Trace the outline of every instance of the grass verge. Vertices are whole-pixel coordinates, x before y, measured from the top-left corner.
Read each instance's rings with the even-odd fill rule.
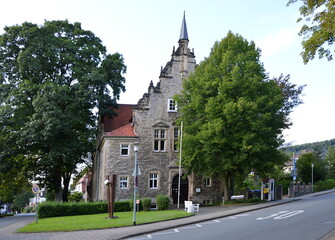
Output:
[[[20,232],[40,232],[63,231],[74,231],[79,230],[100,229],[117,227],[132,226],[133,224],[133,212],[117,212],[113,214],[119,218],[113,219],[105,219],[108,217],[108,213],[103,214],[87,215],[74,216],[58,217],[38,219],[38,223],[34,222],[18,230]],[[136,223],[139,224],[150,223],[160,221],[168,220],[190,216],[191,214],[181,210],[167,210],[163,211],[159,211],[137,212],[136,217]]]

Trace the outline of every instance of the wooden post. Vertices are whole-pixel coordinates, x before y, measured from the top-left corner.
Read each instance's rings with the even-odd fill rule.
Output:
[[[115,198],[116,193],[115,195],[115,193],[117,180],[117,176],[116,174],[112,174],[112,178],[110,186],[111,190],[110,191],[111,209],[110,219],[111,218],[118,218],[113,216],[114,214]]]
[[[108,174],[106,182],[107,189],[107,193],[108,209],[109,217],[107,218],[111,218],[112,216],[111,198],[110,188],[111,184],[110,183],[110,178]]]

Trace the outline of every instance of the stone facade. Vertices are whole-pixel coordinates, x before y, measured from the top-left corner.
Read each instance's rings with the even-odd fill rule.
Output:
[[[120,105],[116,111],[120,113],[113,119],[105,119],[101,124],[102,133],[96,157],[94,161],[93,200],[106,200],[106,188],[104,181],[107,175],[117,174],[118,178],[116,185],[116,200],[131,199],[133,195],[134,178],[132,175],[134,167],[134,159],[133,142],[139,142],[138,162],[141,173],[138,177],[138,194],[139,198],[148,197],[153,199],[160,194],[171,196],[171,202],[176,203],[177,199],[179,170],[178,163],[179,153],[176,144],[180,130],[176,123],[178,112],[177,106],[173,100],[174,95],[180,93],[182,89],[182,80],[195,70],[196,64],[194,52],[188,48],[189,39],[187,33],[186,22],[184,15],[178,49],[173,48],[171,59],[161,71],[159,81],[156,86],[151,82],[147,91],[136,105]],[[191,200],[202,203],[210,203],[220,198],[220,183],[209,178],[197,177],[192,174],[181,179],[180,192],[180,202]],[[123,126],[113,129],[113,125]]]

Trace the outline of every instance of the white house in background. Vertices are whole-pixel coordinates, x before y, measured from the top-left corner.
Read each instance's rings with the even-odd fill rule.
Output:
[[[86,201],[88,201],[88,191],[90,184],[92,176],[92,172],[90,170],[89,172],[84,174],[76,184],[75,187],[74,191],[83,193],[83,199]]]
[[[34,197],[29,199],[29,206],[36,206],[36,196]],[[47,199],[44,197],[40,197],[38,193],[37,195],[37,203],[39,204],[46,201]]]

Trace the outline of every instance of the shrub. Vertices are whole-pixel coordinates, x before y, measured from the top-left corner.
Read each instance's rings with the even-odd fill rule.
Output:
[[[68,198],[69,202],[81,202],[79,201],[83,200],[83,194],[82,192],[78,192],[76,191],[72,193],[71,194]]]
[[[145,198],[141,200],[143,208],[144,211],[148,211],[150,210],[151,202],[151,198]]]
[[[170,198],[168,196],[164,195],[159,195],[156,197],[156,201],[158,210],[165,210],[169,208],[170,200]]]
[[[14,214],[0,214],[0,218],[11,216],[14,216]]]
[[[23,213],[31,213],[35,211],[34,207],[28,206],[23,209]]]
[[[108,213],[108,206],[107,202],[88,202],[90,203],[83,202],[75,203],[67,202],[69,203],[53,202],[44,202],[39,205],[38,210],[38,217],[41,218],[63,216],[84,215],[91,214]],[[114,208],[114,212],[131,211],[127,200],[123,202],[115,202]]]
[[[131,209],[129,205],[129,202],[127,201],[119,201],[115,202],[114,208],[114,212],[120,212],[131,211]]]
[[[315,192],[320,191],[328,190],[331,189],[335,188],[335,180],[333,179],[328,179],[326,180],[320,181],[315,184],[314,189]]]

